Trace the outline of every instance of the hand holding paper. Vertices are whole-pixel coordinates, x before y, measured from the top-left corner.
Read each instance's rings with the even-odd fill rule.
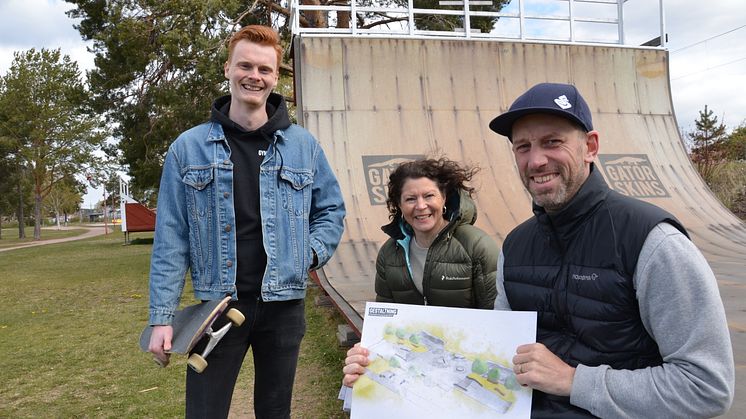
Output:
[[[369,351],[365,348],[361,347],[359,342],[348,350],[346,359],[345,360],[345,366],[343,369],[344,374],[343,383],[346,386],[351,387],[358,378],[365,373],[365,369],[369,364],[369,358],[368,360]]]
[[[575,369],[561,360],[541,343],[533,343],[519,346],[512,361],[514,365],[513,369],[516,374],[517,381],[522,385],[547,393],[560,396],[569,396],[571,392]]]

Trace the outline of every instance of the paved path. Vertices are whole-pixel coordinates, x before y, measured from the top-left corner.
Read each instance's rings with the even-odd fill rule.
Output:
[[[5,248],[1,248],[0,252],[8,251],[23,248],[70,241],[79,240],[105,234],[104,225],[85,225],[87,226],[62,227],[63,230],[82,229],[80,228],[88,230],[84,233],[76,236],[56,239],[43,240],[24,243],[17,246]],[[44,229],[56,229],[56,227],[46,228]],[[111,227],[109,227],[110,231]]]

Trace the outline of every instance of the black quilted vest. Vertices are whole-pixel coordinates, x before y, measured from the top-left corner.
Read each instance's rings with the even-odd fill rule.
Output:
[[[657,345],[642,324],[633,282],[633,277],[639,254],[646,238],[653,227],[662,222],[670,223],[686,234],[685,230],[673,216],[656,206],[624,196],[610,189],[592,164],[590,176],[569,204],[558,213],[548,214],[540,207],[534,206],[535,216],[520,225],[509,234],[503,245],[505,290],[512,310],[538,311],[537,341],[543,344],[564,361],[574,367],[580,364],[588,366],[608,365],[614,369],[636,369],[660,365],[662,361]],[[570,405],[568,397],[560,397],[534,391],[532,418],[593,417],[588,411]]]

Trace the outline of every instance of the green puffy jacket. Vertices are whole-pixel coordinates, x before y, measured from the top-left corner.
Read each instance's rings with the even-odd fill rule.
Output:
[[[399,216],[381,229],[391,237],[386,241],[380,250],[377,257],[375,287],[377,301],[398,303],[486,309],[493,309],[496,296],[496,273],[499,250],[495,242],[483,231],[473,225],[477,217],[476,206],[465,192],[450,195],[446,202],[448,225],[441,231],[428,250],[423,277],[424,296],[415,288],[409,265],[409,242],[413,233],[410,226]]]

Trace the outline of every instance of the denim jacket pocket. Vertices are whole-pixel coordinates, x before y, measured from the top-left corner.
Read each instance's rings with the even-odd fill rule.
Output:
[[[199,191],[203,190],[213,179],[213,172],[212,167],[206,167],[200,168],[197,167],[193,168],[189,168],[182,178],[183,182],[188,185]]]
[[[310,170],[295,170],[284,168],[280,171],[282,202],[282,210],[287,218],[286,221],[280,229],[287,228],[286,232],[281,232],[280,237],[288,237],[296,263],[293,267],[297,278],[302,278],[311,263],[311,253],[309,226],[309,216],[312,192],[313,176]],[[298,286],[292,283],[284,284],[280,283],[278,287]]]
[[[287,210],[291,216],[303,216],[306,211],[310,209],[311,189],[307,187],[313,183],[313,177],[310,171],[294,171],[283,168],[280,172],[280,178],[285,181],[286,185],[283,189],[283,209]]]
[[[197,282],[201,280],[207,280],[205,274],[212,271],[212,263],[214,248],[217,244],[212,239],[213,235],[215,186],[213,182],[215,172],[211,166],[189,167],[181,179],[185,187],[187,207],[189,218],[189,223],[193,226],[189,230],[191,246],[192,269],[197,268],[201,270],[194,275],[199,278]]]
[[[288,182],[292,185],[294,189],[299,190],[313,183],[313,179],[312,174],[308,171],[295,171],[284,168],[280,172],[280,177],[284,180]]]

